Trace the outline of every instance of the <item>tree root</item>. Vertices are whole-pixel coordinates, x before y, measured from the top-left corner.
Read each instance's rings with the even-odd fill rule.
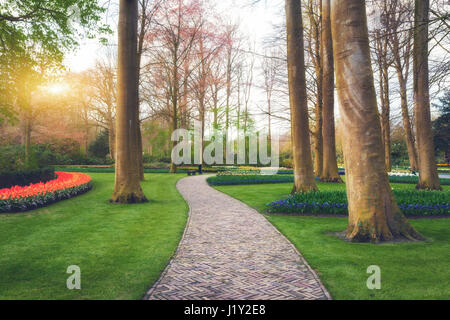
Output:
[[[112,198],[110,200],[111,203],[126,204],[143,203],[148,202],[147,198],[145,196],[142,191],[138,192],[121,192],[113,194]]]

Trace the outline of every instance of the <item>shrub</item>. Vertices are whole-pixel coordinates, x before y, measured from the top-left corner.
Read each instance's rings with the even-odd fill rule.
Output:
[[[23,169],[25,165],[24,161],[25,155],[23,146],[17,145],[7,145],[5,146],[0,146],[0,172],[14,171],[15,170]]]
[[[50,167],[47,167],[42,169],[26,170],[14,171],[4,172],[0,172],[0,189],[13,187],[14,186],[25,186],[29,185],[33,183],[46,182],[55,179],[55,173],[54,169]]]
[[[109,153],[109,136],[108,131],[104,130],[100,132],[100,133],[94,141],[90,143],[89,148],[89,154],[92,155],[97,158],[106,158],[106,157]]]
[[[210,185],[236,185],[257,184],[276,183],[293,182],[294,178],[291,171],[287,170],[280,170],[277,175],[261,175],[257,172],[245,171],[226,172],[218,174],[217,176],[208,178],[207,181]],[[418,184],[418,177],[406,176],[389,176],[389,182],[394,183],[399,183]],[[450,179],[440,179],[441,185],[450,185]]]

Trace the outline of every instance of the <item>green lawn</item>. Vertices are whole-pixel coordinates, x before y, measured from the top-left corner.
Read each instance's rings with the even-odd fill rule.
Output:
[[[343,231],[347,224],[347,218],[286,216],[274,215],[266,215],[269,221],[285,235],[299,250],[317,272],[334,299],[450,299],[450,219],[424,219],[410,220],[415,228],[429,239],[428,242],[384,244],[380,245],[349,243],[339,239],[330,233]],[[221,186],[217,189],[234,197],[263,212],[267,203],[287,196],[292,187],[291,183],[245,186]],[[381,290],[368,290],[365,283],[369,275],[365,272],[370,265],[378,265],[381,269]],[[345,188],[336,185],[319,183],[319,189],[326,189]],[[415,188],[410,184],[392,184],[393,188]],[[444,186],[445,192],[450,192],[450,187]]]
[[[176,189],[174,184],[185,175],[147,174],[142,186],[146,195],[150,202],[145,204],[125,205],[110,204],[108,200],[112,193],[114,178],[113,174],[92,173],[94,188],[86,194],[40,209],[24,213],[0,214],[0,299],[140,299],[157,279],[176,249],[183,232],[187,218],[187,205]],[[66,272],[68,265],[78,265],[81,269],[81,290],[67,290],[66,281],[69,276]]]

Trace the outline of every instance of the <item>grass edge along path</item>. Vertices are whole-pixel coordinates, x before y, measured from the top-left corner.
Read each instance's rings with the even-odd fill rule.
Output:
[[[145,204],[127,205],[109,204],[109,198],[113,192],[114,174],[90,174],[93,181],[93,188],[90,192],[71,199],[56,203],[47,207],[23,213],[0,214],[0,299],[140,299],[158,278],[175,252],[184,230],[187,219],[188,207],[176,188],[176,182],[185,175],[147,174],[142,186],[150,202]],[[81,290],[67,290],[66,281],[69,276],[66,272],[69,265],[78,265],[81,270]]]
[[[448,231],[450,227],[450,218],[434,219],[424,219],[410,220],[414,227],[420,232],[427,237],[428,241],[412,243],[388,243],[379,245],[371,244],[349,243],[338,238],[334,233],[343,231],[347,224],[347,218],[269,215],[263,214],[269,221],[295,245],[318,275],[334,299],[450,299],[450,271],[448,267],[450,263],[450,235]],[[245,203],[261,212],[264,211],[266,203],[289,194],[291,187],[290,183],[282,184],[256,185],[251,188],[247,186],[220,186],[215,188]],[[365,284],[369,275],[366,269],[372,265],[378,265],[381,269],[381,290],[369,290]]]

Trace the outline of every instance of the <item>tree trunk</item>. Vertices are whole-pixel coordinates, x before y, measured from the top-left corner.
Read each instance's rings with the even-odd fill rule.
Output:
[[[30,116],[29,115],[25,115],[24,134],[24,138],[25,158],[25,165],[28,169],[32,166],[31,159],[31,130],[32,132]]]
[[[323,103],[322,108],[322,115],[323,121],[322,125],[323,147],[323,164],[321,178],[321,182],[326,182],[343,183],[338,171],[336,152],[335,131],[334,106],[334,67],[331,30],[330,11],[330,0],[322,0],[322,22],[321,45],[322,67],[323,73],[322,88],[322,99]]]
[[[84,147],[84,153],[87,158],[89,155],[89,127],[87,123],[85,125],[85,130]],[[112,142],[115,143],[115,141]]]
[[[227,62],[226,83],[226,96],[225,117],[226,115],[225,123],[225,127],[226,131],[228,131],[230,124],[229,126],[230,119],[229,115],[230,109],[231,86],[231,82],[232,64],[232,48],[228,48],[227,57]]]
[[[138,95],[137,52],[137,0],[121,0],[120,5],[118,33],[118,83],[116,131],[116,161],[115,184],[114,192],[111,201],[117,203],[137,203],[147,201],[140,185],[139,166],[136,154],[138,151],[137,123]]]
[[[406,81],[398,71],[398,76],[400,85],[401,105],[402,119],[405,132],[405,136],[407,147],[408,154],[410,165],[410,169],[413,171],[418,171],[418,166],[417,153],[416,148],[414,142],[414,136],[412,131],[411,122],[408,109],[407,94],[407,85]]]
[[[332,0],[331,5],[331,18],[333,47],[340,112],[344,129],[343,144],[346,174],[349,220],[346,237],[353,241],[370,241],[375,242],[406,238],[413,240],[424,239],[412,227],[399,209],[393,196],[385,169],[384,152],[382,144],[381,129],[377,107],[376,95],[370,57],[365,1],[355,0]]]
[[[172,133],[178,129],[178,101],[179,89],[178,66],[178,46],[176,43],[173,51],[172,72],[173,82],[173,86],[171,92],[172,114]],[[177,167],[175,163],[174,163],[172,158],[170,166],[170,173],[177,173]],[[175,147],[177,145],[177,141],[172,141],[172,151]]]
[[[137,116],[137,150],[138,150],[136,154],[137,158],[138,167],[139,171],[139,175],[140,181],[144,181],[145,179],[144,173],[143,152],[142,135],[140,122],[139,115],[139,109],[138,107]]]
[[[114,124],[112,119],[110,119],[109,127],[108,132],[110,157],[114,160],[115,160],[115,148],[116,138]]]
[[[311,29],[311,32],[314,39],[314,49],[311,48],[311,53],[315,70],[317,86],[316,94],[315,117],[315,127],[313,135],[314,155],[314,171],[316,176],[319,177],[322,175],[323,165],[323,140],[322,131],[323,121],[322,114],[323,102],[322,98],[323,94],[323,69],[321,53],[321,46],[320,42],[321,34],[321,30],[320,23],[317,23],[313,6],[313,1],[310,0],[309,5],[309,13]],[[321,15],[321,9],[319,9],[319,15]]]
[[[321,103],[317,102],[315,107],[316,121],[315,129],[313,133],[313,140],[314,162],[314,172],[315,176],[319,177],[322,175],[323,165],[323,150],[322,127],[322,110]]]
[[[293,151],[294,177],[294,186],[292,192],[303,192],[316,191],[317,189],[313,172],[313,166],[311,154],[310,137],[307,104],[304,54],[303,33],[301,6],[300,0],[286,0],[287,49],[288,65],[289,90],[291,117],[291,132]]]
[[[415,18],[414,41],[413,70],[414,80],[414,96],[415,116],[417,143],[419,166],[419,182],[416,189],[438,190],[442,190],[439,179],[435,159],[435,153],[431,123],[429,92],[428,53],[428,31],[429,9],[429,0],[415,0]]]
[[[140,106],[139,89],[140,81],[141,65],[143,50],[143,46],[144,42],[146,25],[148,17],[147,16],[147,10],[148,2],[142,1],[140,3],[141,7],[140,28],[138,37],[137,50],[137,67],[136,65],[137,72],[138,94],[138,101],[136,114],[137,118],[137,144],[138,152],[136,153],[139,170],[139,176],[141,181],[145,180],[144,172],[143,155],[142,134],[140,116]]]
[[[391,154],[390,131],[390,108],[389,91],[389,87],[388,66],[384,57],[382,65],[382,70],[380,70],[382,78],[382,85],[380,95],[383,95],[382,104],[381,120],[382,136],[383,144],[385,152],[385,161],[386,171],[389,172],[391,171]]]

